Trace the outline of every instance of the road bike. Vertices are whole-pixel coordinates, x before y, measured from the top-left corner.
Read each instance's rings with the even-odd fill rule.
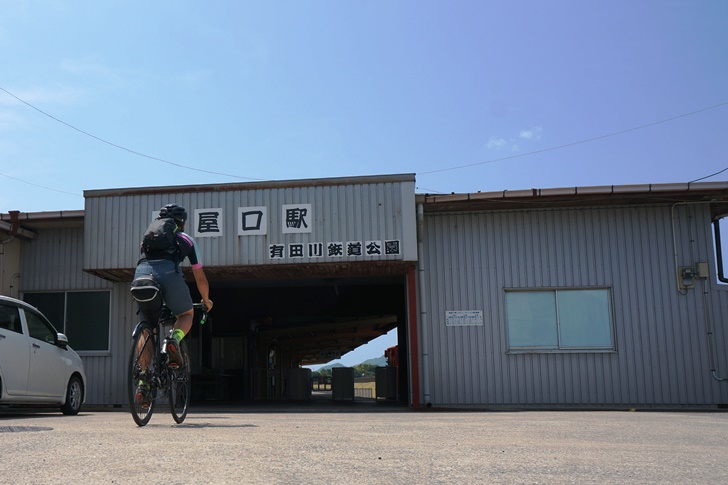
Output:
[[[176,423],[182,423],[187,415],[191,394],[191,368],[188,347],[185,339],[179,342],[179,351],[181,362],[178,367],[169,365],[163,336],[170,336],[176,318],[165,304],[160,287],[152,277],[139,277],[132,282],[131,291],[134,300],[138,303],[140,319],[133,332],[128,368],[128,393],[130,409],[133,418],[138,426],[145,426],[152,417],[157,401],[166,397],[169,403],[172,416]],[[203,325],[207,317],[207,312],[203,303],[194,304],[196,320]],[[137,387],[146,385],[150,397],[148,403],[138,403],[136,397]]]

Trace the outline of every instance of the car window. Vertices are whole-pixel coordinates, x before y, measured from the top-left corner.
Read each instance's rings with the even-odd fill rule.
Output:
[[[29,335],[34,338],[51,344],[55,344],[56,338],[56,331],[46,322],[39,316],[27,310],[25,312]]]
[[[17,307],[5,306],[0,306],[0,328],[22,334],[22,325],[21,327],[19,312]]]

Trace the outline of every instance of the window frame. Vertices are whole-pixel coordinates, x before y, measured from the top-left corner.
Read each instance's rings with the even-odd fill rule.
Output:
[[[57,331],[67,336],[68,298],[68,294],[87,293],[106,293],[108,296],[107,332],[104,344],[106,348],[82,350],[74,347],[72,337],[69,343],[76,353],[81,356],[106,356],[111,355],[111,349],[110,345],[111,337],[111,323],[112,293],[110,289],[88,289],[84,290],[59,290],[37,291],[24,291],[22,297],[24,302],[26,295],[32,295],[43,294],[47,295],[54,294],[59,294],[63,296],[63,322],[57,322],[60,328]],[[43,316],[45,313],[42,309],[38,308]],[[36,306],[29,302],[25,302],[31,305]]]
[[[728,283],[728,278],[725,274],[724,257],[722,246],[721,226],[720,221],[728,216],[728,215],[722,215],[724,216],[714,218],[712,222],[713,228],[713,238],[716,273],[716,278],[717,288],[725,290]]]
[[[506,333],[506,354],[550,353],[554,354],[583,353],[617,353],[613,292],[610,286],[591,286],[579,287],[555,287],[533,288],[504,288],[504,306]],[[591,346],[569,347],[562,345],[561,324],[559,310],[558,292],[594,291],[595,290],[604,290],[607,294],[607,314],[609,327],[608,332],[611,342],[610,346]],[[554,300],[554,316],[557,341],[556,346],[546,345],[523,345],[515,346],[511,344],[511,324],[509,319],[508,302],[508,293],[552,293]]]

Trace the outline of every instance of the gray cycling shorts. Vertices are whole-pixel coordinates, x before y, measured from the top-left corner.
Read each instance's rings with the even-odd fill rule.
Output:
[[[189,288],[184,279],[181,269],[176,266],[173,261],[165,260],[141,261],[135,270],[135,277],[152,275],[162,288],[162,294],[166,304],[175,315],[179,315],[193,309],[193,304]]]

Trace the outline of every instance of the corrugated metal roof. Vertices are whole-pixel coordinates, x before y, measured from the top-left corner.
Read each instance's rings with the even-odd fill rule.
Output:
[[[94,190],[84,190],[84,198],[117,196],[142,195],[160,193],[168,194],[175,193],[185,193],[251,190],[277,189],[288,188],[351,185],[385,183],[410,182],[415,182],[415,174],[389,174],[383,175],[347,177],[304,179],[235,183],[191,185],[118,188]]]
[[[440,194],[416,194],[416,201],[424,205],[424,210],[429,212],[438,211],[457,211],[541,207],[556,207],[610,205],[620,204],[635,205],[697,201],[705,201],[728,202],[728,182],[707,182],[687,183],[624,185],[584,186],[539,189],[509,190],[487,192]]]
[[[471,210],[480,202],[479,208],[501,208],[513,201],[536,203],[540,206],[562,206],[569,203],[594,201],[609,203],[653,203],[663,197],[668,197],[675,202],[715,198],[719,201],[728,200],[728,181],[711,182],[585,186],[550,188],[540,188],[464,193],[438,194],[416,194],[416,202],[426,204],[426,210]],[[138,195],[162,192],[166,194],[172,193],[222,191],[330,185],[361,184],[384,182],[415,181],[415,174],[388,175],[254,182],[220,184],[165,186],[88,190],[84,191],[85,198],[125,195]],[[20,213],[20,221],[26,224],[64,220],[83,220],[84,210]],[[10,214],[0,214],[0,220],[10,221]]]

